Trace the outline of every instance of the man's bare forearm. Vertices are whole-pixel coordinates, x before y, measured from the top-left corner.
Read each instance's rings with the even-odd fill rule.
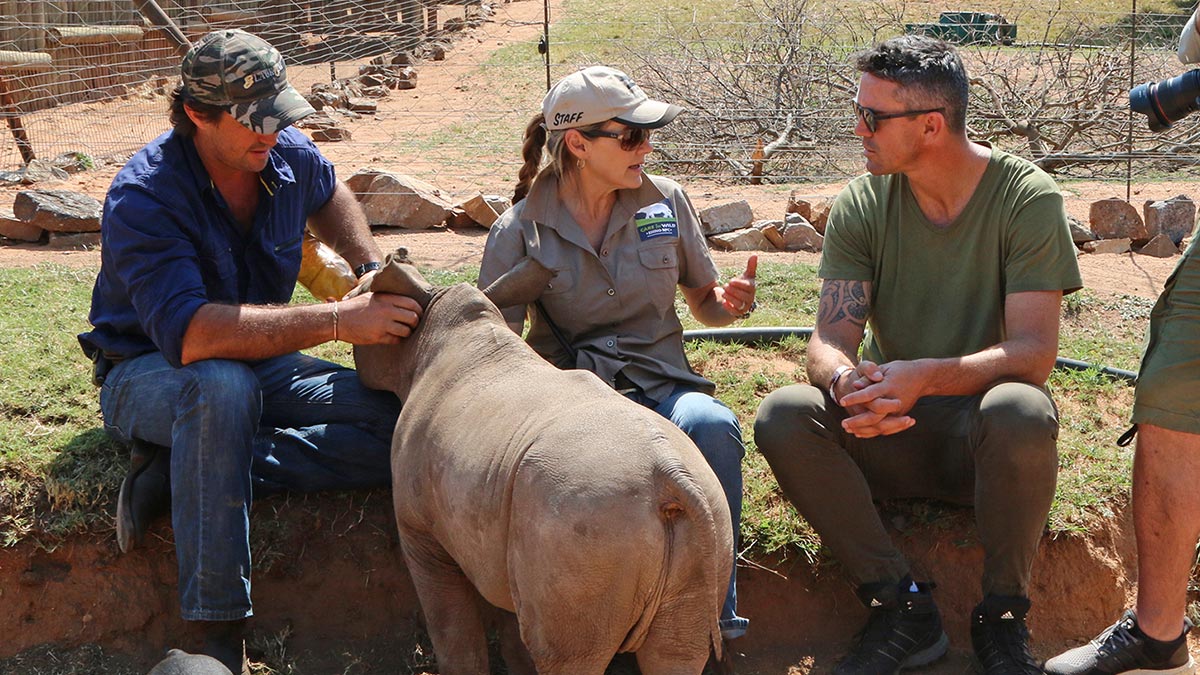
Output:
[[[268,358],[312,347],[334,339],[335,323],[333,303],[279,306],[229,305],[210,303],[201,307],[193,317],[184,336],[182,359],[184,364],[211,358],[247,360]]]

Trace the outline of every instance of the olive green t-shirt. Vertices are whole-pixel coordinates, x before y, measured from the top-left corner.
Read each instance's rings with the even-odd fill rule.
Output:
[[[962,214],[946,228],[936,228],[924,217],[903,174],[861,176],[851,181],[835,200],[830,212],[819,275],[824,279],[868,281],[872,284],[867,332],[863,345],[863,358],[879,362],[961,356],[977,352],[1005,340],[1004,313],[1005,295],[1018,292],[1060,290],[1069,293],[1083,286],[1061,196],[1056,184],[1046,173],[1024,159],[993,149],[988,167]]]

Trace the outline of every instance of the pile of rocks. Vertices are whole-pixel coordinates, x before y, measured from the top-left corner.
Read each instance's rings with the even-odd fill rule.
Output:
[[[723,250],[748,251],[805,251],[820,252],[823,247],[825,227],[831,202],[827,199],[807,200],[792,192],[782,219],[756,219],[750,205],[744,200],[710,206],[699,211],[702,231],[712,247]]]
[[[1142,216],[1133,205],[1119,198],[1111,198],[1091,203],[1089,211],[1089,228],[1072,218],[1071,223],[1073,238],[1080,250],[1087,253],[1123,253],[1132,252],[1157,257],[1169,257],[1179,254],[1184,240],[1191,236],[1196,220],[1196,206],[1186,195],[1180,195],[1170,199],[1144,202]]]
[[[18,242],[45,243],[55,248],[72,249],[86,249],[98,246],[100,239],[100,220],[102,204],[90,196],[66,190],[24,190],[16,194],[12,208],[0,210],[0,236]]]
[[[366,167],[344,181],[362,205],[369,224],[375,227],[398,227],[406,229],[427,229],[441,227],[480,227],[489,228],[510,205],[508,200],[499,196],[477,194],[462,202],[456,202],[449,199],[436,187],[426,182],[404,175]]]

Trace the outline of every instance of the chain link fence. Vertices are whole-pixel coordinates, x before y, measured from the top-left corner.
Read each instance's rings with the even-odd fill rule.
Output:
[[[1149,131],[1145,117],[1129,111],[1128,92],[1135,85],[1182,74],[1173,50],[1191,9],[1171,0],[1140,8],[1134,0],[1029,3],[1004,0],[988,3],[988,15],[947,3],[892,0],[665,0],[661,2],[564,0],[467,0],[465,5],[410,0],[0,0],[0,114],[9,125],[0,141],[0,169],[17,169],[32,158],[81,157],[92,163],[119,162],[167,127],[167,96],[175,84],[179,53],[157,9],[190,41],[216,28],[240,27],[262,36],[284,51],[293,83],[321,99],[326,126],[340,131],[320,134],[322,149],[345,171],[370,166],[407,173],[447,190],[506,193],[515,180],[524,126],[537,109],[548,82],[584,65],[603,63],[625,69],[654,96],[686,105],[686,116],[656,134],[652,171],[696,179],[746,183],[837,182],[863,170],[849,105],[858,81],[848,56],[875,41],[906,32],[932,33],[958,42],[972,78],[969,124],[972,137],[1032,159],[1058,176],[1124,181],[1133,176],[1197,170],[1200,116],[1185,117],[1162,134]]]

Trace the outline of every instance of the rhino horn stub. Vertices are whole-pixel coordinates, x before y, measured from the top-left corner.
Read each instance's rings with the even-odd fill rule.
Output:
[[[433,287],[410,262],[407,249],[403,247],[388,255],[384,265],[367,285],[365,290],[403,295],[410,297],[417,301],[423,308],[427,307],[433,292]]]
[[[526,257],[515,266],[488,286],[483,292],[498,308],[502,309],[510,307],[530,304],[538,300],[556,273],[531,257]]]

